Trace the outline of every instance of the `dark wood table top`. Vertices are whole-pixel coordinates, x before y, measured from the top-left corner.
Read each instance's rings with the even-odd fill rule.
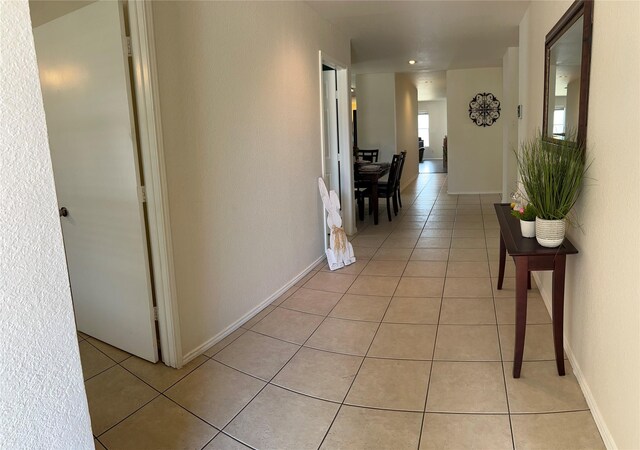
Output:
[[[564,241],[559,247],[553,248],[542,247],[535,238],[524,238],[521,233],[519,220],[515,217],[511,215],[511,209],[510,204],[504,203],[496,203],[494,205],[500,226],[502,236],[509,255],[514,256],[551,255],[562,254],[577,254],[578,251],[566,236]]]

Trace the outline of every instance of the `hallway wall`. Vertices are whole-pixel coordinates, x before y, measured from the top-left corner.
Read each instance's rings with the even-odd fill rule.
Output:
[[[637,255],[640,242],[637,226],[639,221],[640,175],[640,129],[637,125],[636,103],[640,96],[640,11],[640,3],[633,1],[608,2],[596,1],[594,7],[593,41],[587,134],[588,158],[593,160],[585,190],[575,209],[582,229],[568,229],[568,235],[581,253],[567,259],[567,276],[565,298],[565,346],[607,446],[611,448],[630,449],[640,448],[640,385],[638,378],[640,367],[640,265]],[[520,26],[520,72],[526,71],[527,79],[521,79],[521,102],[526,106],[520,140],[533,136],[542,125],[544,49],[545,36],[570,5],[571,1],[532,2]],[[545,271],[535,275],[547,304],[551,302],[551,275]]]
[[[0,53],[2,60],[0,67],[0,176],[0,275],[0,449],[68,448],[93,448],[93,440],[81,367],[59,217],[40,86],[28,5],[26,1],[0,2]]]
[[[180,320],[184,356],[188,359],[195,356],[250,314],[260,309],[269,298],[324,255],[322,207],[317,188],[317,177],[321,176],[321,151],[319,51],[346,65],[350,63],[350,42],[305,4],[295,2],[154,2],[153,7],[158,63],[158,73]]]
[[[396,148],[398,152],[407,151],[401,182],[402,189],[418,176],[418,143],[417,120],[418,111],[417,106],[417,89],[411,80],[405,75],[399,74],[395,74],[395,108]]]

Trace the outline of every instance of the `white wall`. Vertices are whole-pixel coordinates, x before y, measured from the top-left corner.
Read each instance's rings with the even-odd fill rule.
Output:
[[[498,68],[489,68],[454,70],[447,71],[447,113],[449,174],[448,179],[448,193],[497,193],[502,191],[503,124],[505,119],[501,116],[491,127],[478,127],[469,117],[469,103],[477,93],[493,93],[502,103],[504,99],[502,93],[502,67]]]
[[[306,269],[324,254],[322,207],[317,188],[317,177],[321,176],[321,141],[319,51],[346,65],[350,64],[350,42],[305,4],[297,2],[154,2],[153,9],[158,61],[158,73],[181,330],[185,358],[191,358]]]
[[[395,86],[395,73],[383,73],[381,74],[356,74],[356,83],[358,107],[357,119],[358,131],[358,147],[362,149],[372,149],[376,148],[380,150],[379,161],[391,161],[392,155],[396,153],[396,132],[395,123],[396,119],[395,104],[396,97]]]
[[[28,448],[75,449],[94,447],[80,361],[61,233],[39,81],[27,1],[0,2],[0,35],[7,38],[0,39],[2,62],[0,66],[0,118],[0,256],[0,377],[0,449]]]
[[[640,245],[638,200],[640,196],[640,129],[637,122],[636,104],[640,97],[640,9],[639,2],[596,2],[594,9],[593,39],[587,137],[588,156],[594,160],[588,185],[576,208],[583,230],[569,230],[569,236],[581,253],[567,259],[567,276],[565,298],[565,347],[608,448],[633,449],[640,448],[640,306],[640,265],[637,255]],[[532,2],[520,28],[520,67],[528,72],[528,81],[520,86],[527,112],[522,138],[531,137],[542,124],[544,48],[545,35],[570,5],[571,1],[554,2]],[[550,302],[551,275],[547,273],[537,273],[545,301]]]
[[[403,188],[413,181],[418,176],[418,142],[417,119],[418,112],[417,101],[417,88],[413,83],[406,75],[396,74],[395,79],[395,97],[396,148],[398,152],[407,151],[401,182],[401,188]]]
[[[442,146],[444,137],[447,133],[447,102],[445,98],[444,100],[424,101],[418,102],[418,107],[419,113],[425,113],[429,114],[429,145],[425,149],[424,158],[443,158],[443,152]]]
[[[517,115],[518,95],[519,86],[518,79],[518,72],[519,60],[517,47],[509,47],[503,57],[503,96],[501,118],[503,121],[503,156],[502,171],[503,169],[502,198],[502,202],[511,202],[510,194],[516,191],[517,167],[517,160],[515,152],[518,147],[518,119]]]

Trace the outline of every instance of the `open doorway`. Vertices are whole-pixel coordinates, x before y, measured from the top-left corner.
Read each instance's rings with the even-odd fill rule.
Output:
[[[418,105],[419,111],[418,115],[419,157],[419,173],[443,173],[447,172],[447,166],[446,162],[447,158],[446,140],[447,128],[447,104],[446,99],[436,99],[438,100],[420,101]]]
[[[348,72],[345,66],[320,52],[320,77],[321,123],[322,176],[328,189],[336,192],[340,201],[343,226],[348,235],[355,233],[355,214],[353,206],[353,176],[351,146],[351,126],[350,122],[351,106]],[[326,226],[323,210],[322,215],[326,248],[328,245],[328,237],[330,233]]]
[[[129,10],[137,6],[115,2],[31,2],[32,19],[50,147],[75,315],[78,330],[100,341],[152,362],[158,361],[161,340],[165,364],[177,367],[181,365],[174,311],[171,305],[176,299],[165,295],[167,262],[158,259],[158,232],[166,244],[168,230],[159,225],[158,208],[162,211],[163,202],[157,179],[162,177],[160,171],[149,163],[149,126],[144,122],[141,134],[137,117],[147,117],[149,111],[138,107],[135,100],[139,71],[132,77],[132,67],[141,64],[141,55],[134,61],[127,17]],[[138,47],[144,39],[136,22],[134,41]],[[162,157],[155,148],[153,158]]]

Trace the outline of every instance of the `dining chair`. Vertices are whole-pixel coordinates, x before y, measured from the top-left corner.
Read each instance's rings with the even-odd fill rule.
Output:
[[[401,181],[404,165],[406,158],[407,153],[406,151],[402,151],[401,153],[402,157],[400,164],[399,170],[399,174],[397,180],[397,187],[396,191],[397,201],[399,205],[400,208],[402,208],[402,203],[400,194],[401,192]]]
[[[357,151],[357,155],[358,159],[360,159],[372,162],[378,162],[379,154],[379,149],[358,149]]]
[[[389,222],[392,221],[391,212],[391,199],[393,199],[393,207],[394,215],[397,215],[398,209],[395,193],[397,186],[397,180],[399,173],[400,163],[403,155],[394,154],[391,162],[387,182],[378,182],[378,198],[386,198],[386,203]],[[369,196],[370,211],[371,213],[371,196]],[[369,188],[366,193],[369,194]]]

